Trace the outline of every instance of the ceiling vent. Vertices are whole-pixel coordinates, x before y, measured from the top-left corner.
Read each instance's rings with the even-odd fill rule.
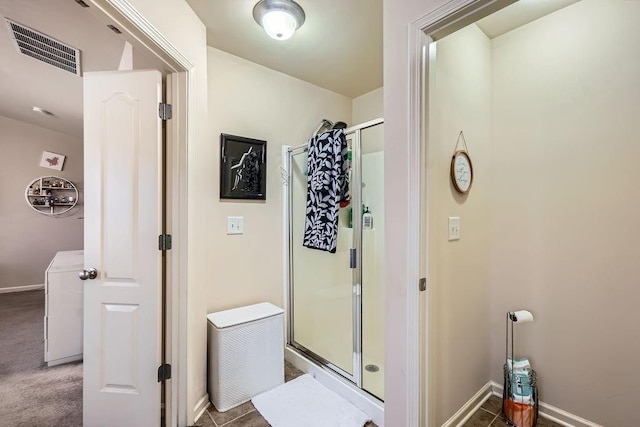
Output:
[[[5,18],[15,45],[18,51],[23,54],[79,76],[81,76],[80,57],[80,50],[74,48],[37,31]]]

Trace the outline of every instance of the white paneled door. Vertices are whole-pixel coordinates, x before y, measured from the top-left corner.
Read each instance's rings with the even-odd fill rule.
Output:
[[[83,398],[84,426],[157,426],[160,422],[160,384],[157,377],[161,359],[161,253],[158,249],[158,237],[161,232],[162,125],[157,113],[162,93],[162,75],[157,71],[84,73],[84,157],[85,179],[84,192],[85,214],[84,246],[85,254],[85,274],[91,279],[90,269],[95,268],[95,279],[84,281],[84,371]]]

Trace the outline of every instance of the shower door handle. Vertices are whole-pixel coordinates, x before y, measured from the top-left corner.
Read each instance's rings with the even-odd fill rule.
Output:
[[[351,269],[355,269],[357,266],[357,260],[356,251],[358,251],[354,248],[350,248],[350,267]]]

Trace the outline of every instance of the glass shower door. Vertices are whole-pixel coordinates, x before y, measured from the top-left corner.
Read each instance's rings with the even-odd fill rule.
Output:
[[[303,242],[307,187],[307,153],[302,150],[291,153],[290,160],[289,200],[290,206],[290,294],[290,339],[293,346],[333,368],[345,376],[355,381],[354,358],[354,314],[352,272],[349,262],[350,250],[353,246],[353,229],[349,227],[348,209],[340,209],[337,249],[335,254],[304,247]]]
[[[360,159],[362,183],[362,203],[366,212],[363,216],[362,233],[362,259],[361,264],[362,286],[362,388],[384,401],[384,244],[384,138],[383,132],[384,124],[380,124],[362,129],[360,136],[361,142]]]
[[[383,172],[384,164],[383,121],[379,119],[353,127],[347,131],[347,140],[352,153],[349,180],[350,204],[340,209],[337,250],[335,254],[303,247],[303,241],[307,192],[307,154],[303,146],[288,152],[288,206],[289,300],[288,343],[309,357],[329,367],[379,399],[384,399],[384,338],[383,334],[384,292],[384,197]]]

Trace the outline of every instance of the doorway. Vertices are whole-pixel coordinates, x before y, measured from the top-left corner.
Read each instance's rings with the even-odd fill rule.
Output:
[[[84,187],[82,91],[83,72],[118,68],[124,45],[122,38],[90,15],[77,3],[64,1],[34,2],[3,1],[0,5],[0,39],[3,61],[1,120],[3,147],[1,151],[11,159],[11,173],[2,179],[7,206],[11,206],[2,228],[4,246],[11,256],[0,255],[4,265],[0,269],[2,291],[14,291],[3,298],[3,312],[9,313],[20,307],[20,315],[3,328],[7,333],[3,346],[13,342],[12,349],[0,362],[11,374],[12,381],[2,381],[2,387],[11,390],[2,401],[5,422],[19,424],[54,424],[77,425],[82,423],[83,339],[83,285],[77,274],[83,269]],[[42,402],[38,411],[23,405],[33,401]]]
[[[428,155],[430,256],[431,308],[432,331],[436,331],[430,355],[432,366],[438,366],[429,401],[430,423],[443,424],[477,391],[501,395],[504,328],[498,325],[506,310],[525,305],[540,316],[531,328],[525,330],[519,357],[529,356],[533,367],[553,379],[570,368],[561,362],[576,346],[607,342],[610,347],[623,348],[628,341],[595,331],[620,329],[595,320],[575,327],[590,329],[588,344],[579,338],[559,341],[557,348],[541,350],[558,333],[550,319],[564,312],[602,310],[600,304],[623,307],[627,299],[616,299],[615,292],[599,293],[599,282],[610,283],[613,270],[627,277],[637,277],[637,269],[617,266],[630,254],[626,239],[616,235],[603,218],[612,210],[637,211],[637,203],[615,197],[610,189],[625,189],[616,194],[629,194],[634,175],[617,152],[633,153],[635,145],[624,143],[624,134],[633,134],[631,117],[637,115],[638,87],[638,62],[627,60],[637,48],[638,4],[633,2],[564,1],[545,3],[546,13],[519,20],[532,2],[521,1],[493,15],[469,10],[449,11],[463,23],[448,28],[424,21],[416,35],[424,51],[415,50],[428,70],[423,88],[429,118],[424,140]],[[563,387],[551,380],[544,383],[549,405],[540,412],[573,426],[578,416],[596,423],[629,424],[629,413],[594,409],[597,399],[574,401],[567,395],[550,393]],[[469,194],[461,194],[450,182],[450,164],[460,130],[464,132],[476,175]],[[456,354],[468,353],[467,344],[486,359],[472,367],[447,362]],[[449,216],[460,216],[462,235],[459,241],[449,239],[441,221]],[[450,389],[442,378],[458,376],[466,378],[479,375],[474,385],[463,391]],[[572,300],[569,296],[586,288],[600,301]],[[584,358],[585,369],[599,373],[602,359]],[[461,255],[479,262],[459,270],[453,268]],[[585,22],[598,22],[599,33],[581,24]],[[599,52],[597,65],[588,66],[593,51]],[[573,166],[564,167],[562,159],[574,156]],[[553,408],[575,408],[575,416]],[[486,334],[481,340],[472,335],[481,330]],[[580,376],[564,379],[578,385]],[[572,191],[577,179],[583,191]],[[602,381],[616,374],[602,372]],[[611,248],[606,255],[595,248]],[[457,404],[447,405],[444,400],[458,400]],[[563,321],[565,332],[573,326]],[[488,389],[482,389],[488,379],[492,382]],[[474,324],[473,333],[463,325]],[[444,333],[444,324],[452,326]]]
[[[129,9],[123,11],[116,7],[111,7],[106,11],[104,2],[97,1],[84,4],[89,7],[85,9],[81,8],[83,2],[72,3],[64,2],[71,7],[81,11],[83,16],[79,21],[94,20],[112,36],[120,39],[118,59],[126,39],[134,45],[134,52],[146,52],[135,56],[134,62],[137,67],[150,68],[148,64],[159,64],[150,66],[160,69],[174,77],[168,90],[169,95],[179,98],[174,105],[174,123],[167,126],[168,141],[167,154],[168,163],[167,182],[170,192],[167,202],[170,212],[168,223],[171,230],[179,236],[174,240],[172,253],[167,255],[168,268],[167,272],[175,286],[168,289],[169,296],[168,300],[171,316],[167,324],[167,329],[182,340],[186,340],[186,336],[178,333],[182,324],[186,324],[186,320],[178,321],[178,316],[185,312],[181,304],[186,304],[186,299],[177,300],[176,296],[187,291],[178,286],[186,283],[185,258],[180,256],[186,237],[186,181],[183,161],[186,157],[186,107],[186,86],[192,66],[179,56],[162,36],[156,33],[147,35],[153,27],[142,17],[137,16],[136,24],[131,24],[132,20],[125,20],[125,16],[130,17],[133,11]],[[179,383],[184,390],[178,390],[178,381],[169,382],[168,402],[166,406],[169,412],[170,424],[178,424],[178,398],[181,393],[186,394],[186,381]],[[168,339],[166,348],[169,355],[166,360],[174,362],[174,379],[187,367],[179,363],[180,353],[177,345],[173,346]],[[42,19],[50,18],[54,13],[63,13],[61,8],[53,13],[40,13]],[[186,424],[186,409],[184,409],[181,424]],[[12,6],[26,6],[26,2],[15,2]],[[98,21],[114,26],[110,30]],[[32,8],[37,15],[39,4]],[[112,69],[118,69],[117,59],[114,64]],[[138,31],[138,27],[146,25],[144,29]],[[94,34],[90,37],[85,34],[85,39],[91,39]],[[64,22],[59,20],[50,20],[50,22]],[[184,205],[178,205],[179,198]],[[153,246],[157,249],[157,240]],[[186,354],[186,346],[182,349]],[[157,367],[153,367],[155,378],[155,371]]]

